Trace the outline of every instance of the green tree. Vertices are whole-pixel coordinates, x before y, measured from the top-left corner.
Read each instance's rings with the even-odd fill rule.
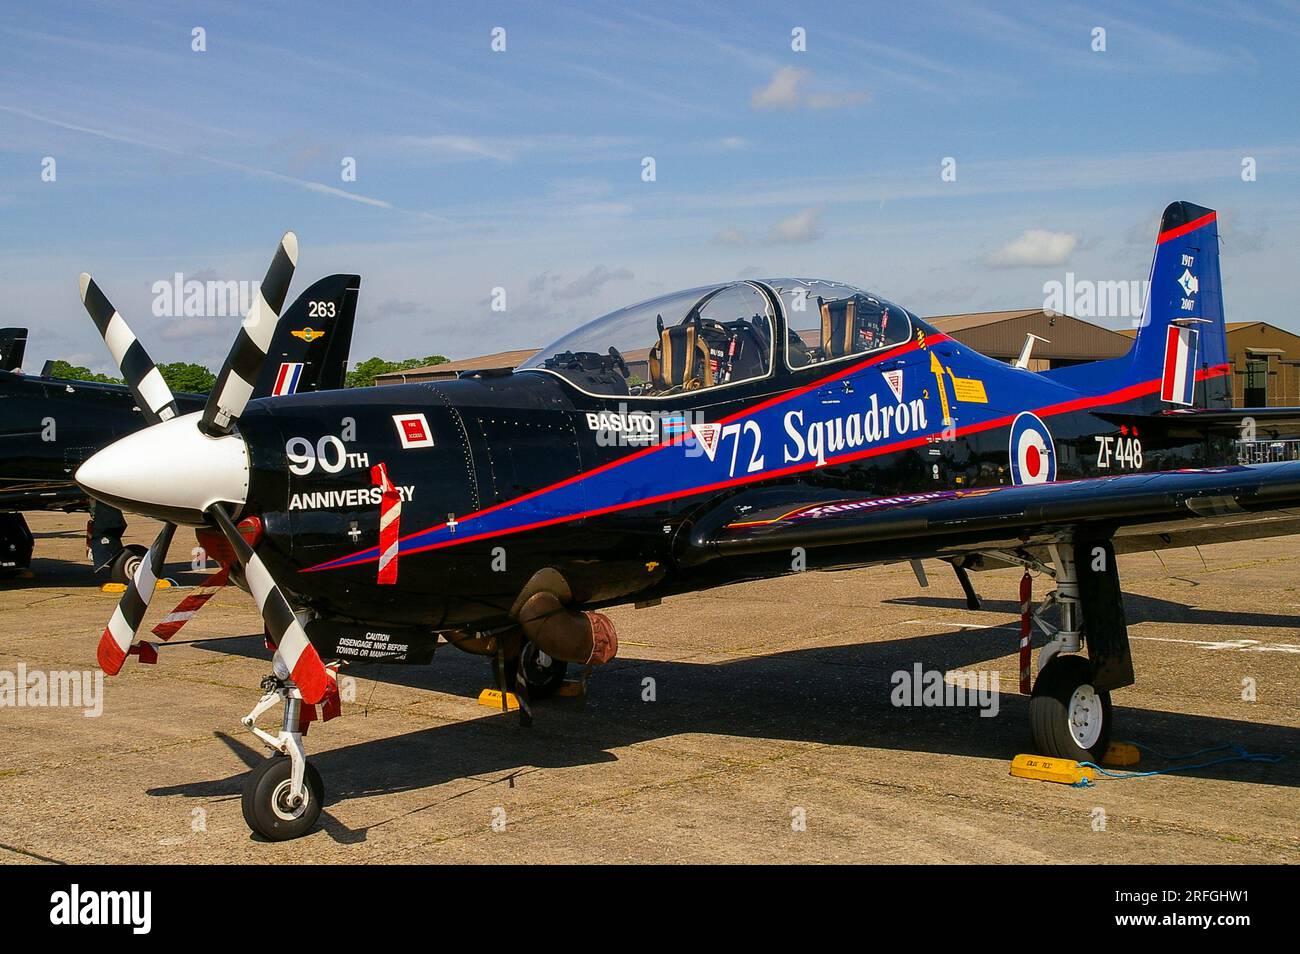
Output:
[[[450,359],[442,355],[432,355],[419,358],[410,358],[399,361],[390,361],[376,356],[357,363],[355,368],[346,374],[346,387],[369,387],[374,385],[376,376],[396,371],[406,370],[444,363]]]
[[[99,383],[116,384],[123,384],[124,380],[93,372],[83,366],[77,366],[61,359],[51,362],[50,377]]]
[[[161,363],[157,366],[160,374],[173,392],[201,394],[209,393],[215,384],[216,378],[214,373],[202,365],[186,362]]]

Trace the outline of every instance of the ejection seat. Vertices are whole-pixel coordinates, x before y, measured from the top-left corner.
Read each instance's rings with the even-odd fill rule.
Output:
[[[650,351],[647,369],[658,393],[665,394],[711,387],[714,382],[708,347],[701,332],[700,320],[697,314],[684,323],[666,327],[661,316],[655,316],[659,339]]]
[[[821,318],[821,350],[824,361],[852,354],[874,350],[894,342],[890,339],[888,326],[890,318],[889,308],[872,298],[860,294],[848,298],[827,302],[819,296],[818,301]]]

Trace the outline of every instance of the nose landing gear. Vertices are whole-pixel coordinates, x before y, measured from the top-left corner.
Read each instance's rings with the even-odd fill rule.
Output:
[[[250,731],[277,753],[253,769],[246,779],[241,802],[244,818],[250,829],[268,840],[279,841],[297,838],[311,830],[316,823],[323,807],[324,789],[320,773],[306,759],[300,723],[302,697],[298,687],[272,674],[262,681],[265,693],[250,713],[241,720]],[[277,736],[256,726],[257,719],[279,702],[284,707],[282,729]]]

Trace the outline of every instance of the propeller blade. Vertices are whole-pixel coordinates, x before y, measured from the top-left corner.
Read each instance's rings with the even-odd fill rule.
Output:
[[[252,394],[274,334],[298,258],[297,236],[291,231],[284,235],[252,306],[218,375],[203,412],[199,427],[205,434],[215,437],[228,434],[243,411]]]
[[[178,408],[170,389],[142,344],[88,273],[82,273],[80,277],[80,290],[81,298],[148,423],[153,424],[170,419],[178,414]]]
[[[176,528],[174,524],[166,523],[140,563],[101,637],[97,655],[102,670],[110,676],[119,672],[132,646],[155,590],[155,585],[161,571]]]
[[[333,682],[318,654],[268,569],[241,534],[223,505],[218,503],[210,507],[207,512],[223,533],[243,566],[249,589],[257,603],[278,655],[289,671],[305,702],[313,706],[325,698]]]
[[[184,597],[182,601],[152,629],[152,633],[165,641],[170,640],[188,621],[192,619],[211,597],[228,583],[231,567],[223,565],[217,572],[211,575],[203,586],[197,587]]]

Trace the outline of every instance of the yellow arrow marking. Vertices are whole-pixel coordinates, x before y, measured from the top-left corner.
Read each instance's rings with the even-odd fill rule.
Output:
[[[950,409],[944,381],[944,370],[935,353],[930,352],[931,364],[930,369],[934,375],[939,393],[943,417],[943,422],[946,426],[952,424]]]

